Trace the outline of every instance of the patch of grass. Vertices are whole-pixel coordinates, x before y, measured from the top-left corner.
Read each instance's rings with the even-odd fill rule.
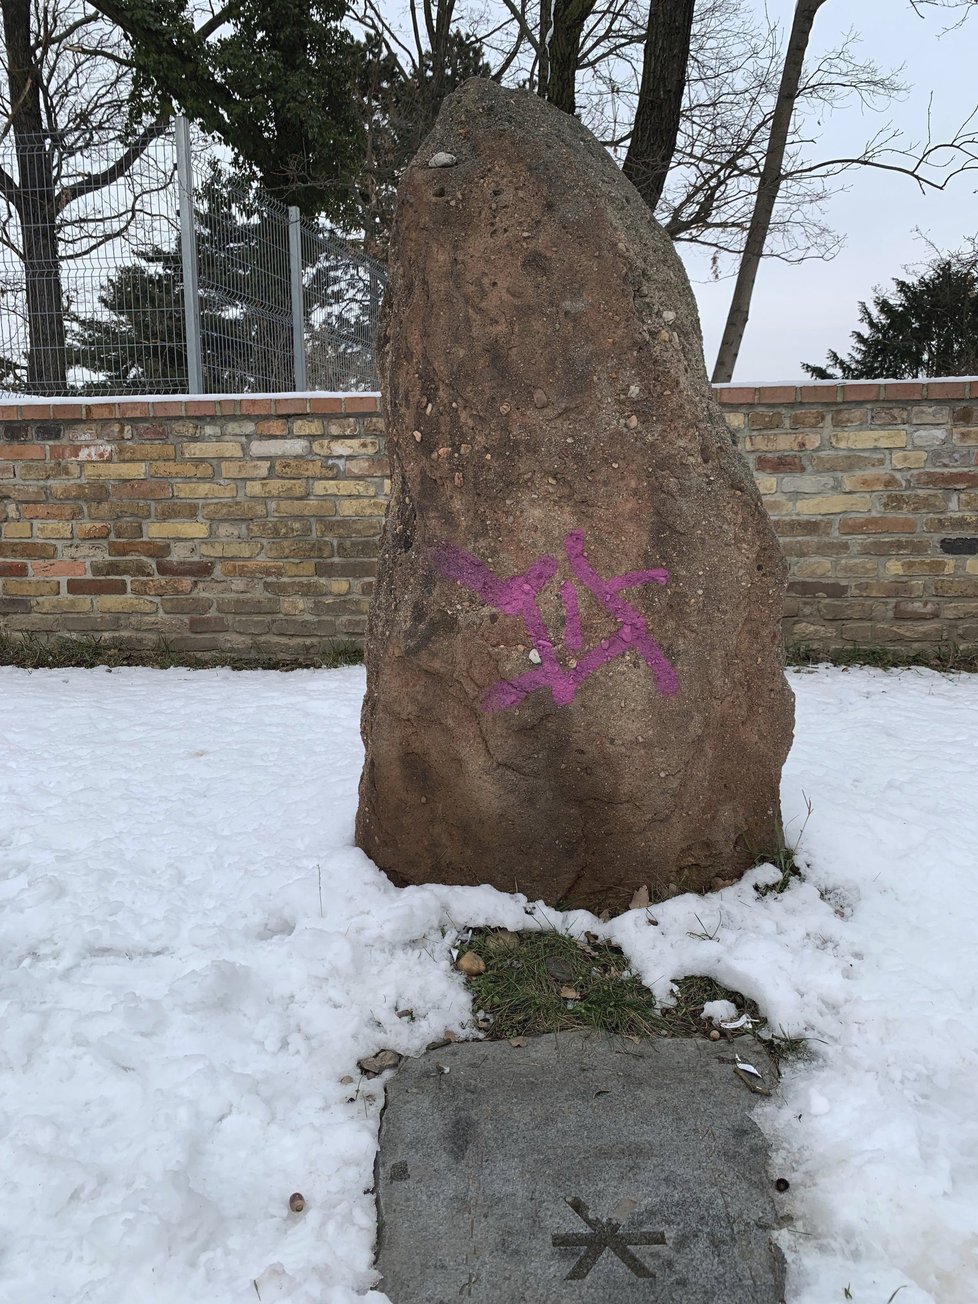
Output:
[[[788,844],[783,826],[780,820],[775,823],[775,847],[773,853],[762,863],[771,863],[781,871],[779,880],[766,884],[755,884],[755,892],[762,897],[773,893],[780,894],[787,890],[793,879],[801,880],[803,875],[796,861],[796,854],[812,811],[811,799],[806,799],[806,816],[793,846]]]
[[[31,633],[9,634],[0,632],[0,664],[28,669],[143,667],[160,669],[181,668],[200,670],[222,667],[237,670],[266,670],[327,669],[362,663],[363,655],[360,646],[347,642],[325,644],[319,656],[306,658],[280,658],[263,653],[258,645],[252,654],[196,653],[175,650],[164,637],[148,648],[109,645],[96,636],[76,637]]]
[[[800,644],[787,646],[786,659],[790,666],[803,668],[825,663],[840,667],[861,666],[885,669],[916,667],[928,668],[944,672],[961,672],[978,673],[978,650],[961,649],[957,644],[946,643],[923,651],[901,651],[888,648],[847,645],[829,648],[823,648]]]
[[[468,978],[474,1009],[486,1016],[481,1025],[488,1039],[500,1040],[570,1030],[594,1030],[641,1039],[653,1036],[706,1037],[709,1030],[700,1017],[704,1002],[719,999],[731,1000],[740,1011],[750,1015],[756,1029],[766,1022],[754,1002],[706,977],[686,977],[676,983],[675,1005],[660,1008],[650,990],[630,970],[628,961],[621,949],[588,933],[580,940],[556,930],[514,933],[506,929],[476,929],[461,952],[475,952],[486,965],[485,972]]]

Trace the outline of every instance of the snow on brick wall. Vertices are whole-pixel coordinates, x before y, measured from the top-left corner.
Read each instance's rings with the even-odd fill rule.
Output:
[[[27,400],[0,405],[0,629],[98,635],[107,643],[150,648],[162,637],[179,651],[315,657],[326,642],[363,638],[384,508],[387,466],[378,398],[367,395],[286,395],[70,402]],[[922,650],[950,642],[966,650],[978,647],[978,380],[718,387],[732,437],[749,461],[787,553],[791,573],[784,628],[789,643],[826,648],[856,646]]]

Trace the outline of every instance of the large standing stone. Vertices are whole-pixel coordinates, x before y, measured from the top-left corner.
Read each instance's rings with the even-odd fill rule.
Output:
[[[533,1039],[520,1050],[505,1042],[457,1044],[403,1064],[388,1084],[376,1176],[381,1286],[395,1304],[774,1304],[783,1299],[784,1261],[771,1236],[780,1223],[765,1140],[750,1116],[758,1101],[734,1071],[735,1047],[773,1083],[773,1069],[760,1047],[695,1040],[658,1040],[640,1045],[567,1032]]]
[[[367,645],[368,685],[362,724],[366,750],[357,824],[357,842],[395,882],[489,883],[557,903],[622,907],[640,885],[702,889],[716,876],[733,878],[774,846],[780,773],[792,736],[793,700],[783,674],[781,630],[784,560],[757,491],[709,392],[695,304],[679,259],[629,182],[582,124],[530,95],[473,79],[447,100],[432,134],[405,174],[399,194],[380,347],[382,389],[394,480]]]

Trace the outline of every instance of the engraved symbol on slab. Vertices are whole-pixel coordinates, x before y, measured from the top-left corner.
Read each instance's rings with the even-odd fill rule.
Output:
[[[551,1235],[554,1248],[580,1247],[585,1250],[567,1276],[566,1280],[580,1280],[586,1278],[605,1250],[610,1250],[637,1277],[650,1278],[655,1274],[628,1247],[632,1245],[653,1246],[666,1246],[666,1236],[660,1232],[638,1232],[625,1234],[620,1231],[621,1223],[613,1218],[605,1219],[593,1217],[580,1197],[566,1199],[567,1204],[592,1231],[587,1232]]]

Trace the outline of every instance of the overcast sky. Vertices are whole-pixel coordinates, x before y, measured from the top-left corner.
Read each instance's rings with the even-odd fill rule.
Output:
[[[800,362],[823,362],[828,348],[847,353],[850,332],[857,324],[857,301],[870,298],[874,285],[885,286],[908,265],[924,261],[929,252],[913,231],[918,227],[941,249],[955,249],[978,230],[978,172],[954,180],[946,191],[921,194],[911,179],[864,168],[848,174],[848,193],[833,197],[825,213],[831,225],[847,239],[842,251],[832,262],[813,261],[793,266],[765,259],[759,272],[750,318],[735,374],[735,381],[793,381],[805,378]],[[852,154],[888,116],[916,140],[925,135],[929,96],[933,94],[931,114],[934,139],[954,130],[978,103],[978,11],[959,29],[941,37],[949,17],[917,18],[908,0],[828,0],[816,17],[811,50],[832,46],[851,27],[862,33],[862,57],[871,57],[886,69],[904,65],[902,80],[911,86],[910,94],[881,117],[855,107],[838,111],[823,127],[825,157]],[[710,284],[706,266],[687,261],[700,307],[708,368],[712,368],[733,285],[730,279]],[[794,8],[793,0],[771,0],[767,7],[771,16],[787,26]]]

